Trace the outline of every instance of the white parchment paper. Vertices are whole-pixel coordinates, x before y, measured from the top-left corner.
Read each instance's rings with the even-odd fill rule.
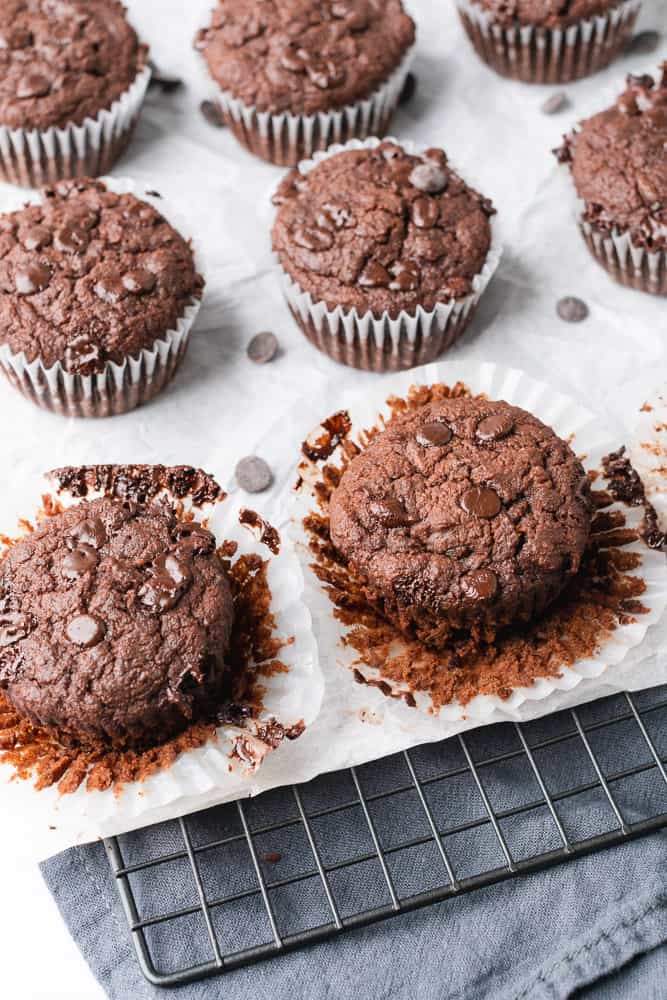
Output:
[[[17,482],[32,483],[47,467],[88,462],[182,462],[202,466],[227,481],[237,460],[257,448],[274,468],[276,486],[256,505],[268,512],[292,475],[299,443],[310,428],[291,422],[295,401],[334,382],[344,391],[376,388],[384,377],[342,368],[310,347],[292,321],[272,273],[267,224],[267,196],[281,172],[242,151],[228,131],[214,129],[201,118],[197,105],[204,92],[190,40],[207,18],[212,0],[127,0],[134,23],[150,43],[156,64],[187,81],[182,91],[168,95],[151,90],[134,141],[115,171],[165,195],[184,215],[207,256],[208,290],[182,367],[170,388],[149,406],[124,416],[98,422],[69,421],[38,410],[4,383],[0,384],[0,499],[8,517]],[[639,409],[648,398],[657,398],[667,379],[667,326],[664,302],[614,285],[588,254],[573,221],[574,200],[566,171],[558,168],[550,151],[579,116],[596,107],[596,95],[619,89],[626,72],[651,72],[667,53],[667,43],[654,55],[620,60],[602,74],[566,87],[571,107],[555,116],[544,116],[538,108],[554,88],[529,86],[499,79],[476,58],[448,0],[409,0],[408,6],[418,22],[418,45],[414,66],[419,82],[416,98],[396,115],[391,132],[422,145],[444,145],[463,173],[467,167],[503,215],[505,254],[472,327],[448,357],[459,362],[492,362],[522,370],[598,413],[612,438],[634,444],[637,451],[654,426],[651,413]],[[260,771],[262,788],[307,777],[316,772],[387,753],[379,726],[366,724],[351,742],[348,717],[328,698],[315,726],[299,740],[273,755]],[[37,857],[73,843],[70,829],[45,821],[38,797],[22,782],[0,788],[0,807],[10,836],[33,845]],[[665,679],[665,662],[654,649],[647,658],[596,680],[583,680],[571,694],[538,703],[540,712],[630,686],[657,684]],[[245,347],[253,333],[271,328],[281,340],[281,354],[272,364],[260,367],[246,360]],[[582,325],[567,325],[557,318],[554,303],[566,293],[584,297],[592,313]],[[661,0],[645,0],[640,26],[667,31],[667,5]],[[665,492],[660,473],[654,473],[654,496]],[[196,808],[209,803],[192,799],[181,807]],[[282,433],[272,434],[269,452],[267,432],[277,424]]]

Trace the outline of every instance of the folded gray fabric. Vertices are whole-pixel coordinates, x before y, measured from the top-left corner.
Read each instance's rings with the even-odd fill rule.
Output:
[[[576,997],[593,998],[664,998],[667,973],[667,877],[667,830],[544,871],[526,875],[218,977],[167,991],[151,986],[142,976],[102,844],[67,851],[42,865],[43,875],[77,944],[111,1000],[172,996],[184,1000],[217,998],[267,1000],[297,995],[314,1000],[358,998],[458,998],[508,1000]],[[588,791],[557,801],[558,814],[569,839],[574,842],[618,825],[579,737],[574,736],[542,748],[539,763],[551,795],[588,782]],[[187,858],[177,858],[131,875],[132,889],[142,918],[197,905],[197,894]],[[211,947],[200,912],[148,928],[147,939],[154,965],[162,973],[211,960]],[[246,843],[239,839],[196,854],[206,899],[213,901],[257,884]],[[254,836],[266,880],[275,883],[313,869],[313,856],[301,824]],[[212,909],[213,927],[223,953],[271,940],[260,896],[248,896]],[[328,907],[318,877],[270,890],[277,927],[283,935],[325,922]],[[313,820],[312,831],[325,866],[366,851],[368,833],[356,807]],[[458,879],[503,865],[503,856],[491,824],[482,822],[466,831],[445,835],[443,842]],[[628,772],[651,758],[633,719],[591,731],[590,739],[605,774]],[[387,902],[387,887],[378,864],[368,862],[332,872],[329,884],[341,915]],[[446,831],[485,814],[469,772],[425,787],[439,829]],[[525,757],[481,767],[485,791],[495,811],[510,810],[540,797]],[[667,785],[656,767],[613,782],[613,796],[626,823],[667,811]],[[423,833],[419,801],[407,793],[372,800],[372,816],[383,848],[398,847]],[[501,821],[502,832],[515,860],[560,846],[557,829],[547,808],[518,812]],[[388,854],[391,877],[399,898],[444,881],[434,842]],[[179,823],[166,823],[119,838],[124,861],[128,866],[184,849]],[[239,829],[239,812],[233,804],[189,817],[186,826],[195,849],[233,834]],[[301,791],[307,812],[350,799],[349,772],[320,778]],[[293,814],[296,805],[290,789],[269,794],[244,806],[252,830]],[[404,780],[405,759],[399,755],[357,770],[366,794],[398,787]],[[468,744],[476,762],[491,760],[513,735],[513,727],[497,726],[471,734]],[[421,778],[444,757],[456,769],[460,748],[456,741],[411,752],[411,762]],[[531,743],[567,733],[573,724],[567,714],[530,724],[524,731]],[[643,717],[660,753],[665,754],[667,710],[660,709]],[[608,717],[616,698],[581,709],[583,723]],[[666,689],[637,696],[645,703],[665,699]]]

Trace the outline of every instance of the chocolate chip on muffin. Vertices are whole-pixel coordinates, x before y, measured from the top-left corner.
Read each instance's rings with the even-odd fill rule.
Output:
[[[181,521],[169,506],[108,499],[81,502],[41,522],[35,531],[11,547],[0,565],[0,687],[19,714],[77,741],[135,747],[147,745],[179,732],[223,698],[227,671],[225,664],[233,617],[232,593],[212,534],[196,521]]]
[[[533,620],[555,599],[578,568],[588,539],[591,515],[588,478],[568,445],[532,414],[506,403],[466,398],[454,398],[427,404],[394,419],[346,468],[329,504],[330,532],[334,545],[364,581],[369,596],[380,605],[386,617],[404,631],[437,648],[445,645],[457,630],[476,630],[487,637],[511,622]]]

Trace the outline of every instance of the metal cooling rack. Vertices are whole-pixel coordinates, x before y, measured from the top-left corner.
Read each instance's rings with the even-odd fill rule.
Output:
[[[621,843],[667,826],[667,687],[636,694],[619,695],[528,724],[492,726],[293,787],[289,787],[104,842],[143,973],[154,985],[178,985],[270,958],[347,931]]]

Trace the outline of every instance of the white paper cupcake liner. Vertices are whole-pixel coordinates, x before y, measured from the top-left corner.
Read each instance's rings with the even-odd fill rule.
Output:
[[[127,412],[147,402],[159,393],[171,380],[186,352],[190,333],[199,311],[202,299],[193,298],[173,328],[168,330],[149,347],[143,349],[135,356],[124,359],[121,363],[107,362],[102,372],[89,375],[68,373],[59,361],[47,368],[39,358],[29,362],[24,352],[13,353],[7,344],[2,344],[2,330],[0,330],[0,367],[12,385],[33,402],[43,408],[68,417],[105,417]],[[132,193],[154,205],[184,237],[188,239],[187,226],[166,201],[140,189],[130,178],[101,178],[108,188],[118,193]],[[27,202],[39,200],[39,193],[26,198],[24,194],[14,193],[0,205],[3,212],[17,209]],[[203,274],[200,251],[196,249],[195,266]]]
[[[0,767],[0,796],[16,794],[31,800],[33,822],[55,825],[67,842],[74,843],[118,834],[195,810],[255,794],[259,789],[260,777],[270,758],[280,758],[300,741],[285,741],[274,751],[246,730],[230,724],[217,729],[217,740],[181,754],[169,769],[155,773],[144,780],[103,791],[88,791],[83,784],[76,792],[60,796],[55,786],[36,792],[29,781],[15,781],[5,786],[4,781],[11,779],[12,767]],[[237,519],[242,505],[229,499],[203,511],[219,542],[226,540],[238,542],[238,555],[255,553],[270,561],[268,579],[271,591],[271,610],[276,620],[276,635],[294,640],[279,651],[277,657],[290,670],[262,678],[264,707],[255,721],[257,725],[274,718],[287,728],[303,721],[307,731],[319,712],[324,688],[309,611],[303,601],[303,574],[290,540],[283,535],[279,555],[271,555]],[[252,744],[257,766],[251,767],[230,755],[239,736]],[[61,494],[60,502],[74,503]]]
[[[236,98],[229,92],[216,90],[216,98],[226,123],[241,144],[260,157],[280,166],[294,166],[301,160],[311,156],[318,150],[323,150],[332,144],[345,142],[352,138],[363,139],[372,135],[384,135],[395,110],[414,57],[414,45],[406,54],[400,64],[381,86],[369,97],[337,110],[307,114],[286,113],[274,114],[260,111]]]
[[[86,118],[81,125],[70,125],[39,130],[12,129],[0,125],[0,179],[22,187],[39,187],[63,179],[82,176],[98,176],[108,172],[129,143],[137,122],[151,76],[150,66],[146,66],[137,76],[129,88],[107,109],[103,109],[94,117]]]
[[[526,82],[547,84],[566,83],[588,76],[607,66],[619,53],[632,33],[642,0],[626,0],[605,14],[582,20],[564,29],[553,29],[518,25],[504,28],[494,22],[492,16],[472,0],[456,0],[461,21],[479,57],[501,75]]]
[[[470,322],[480,299],[498,266],[502,253],[497,215],[489,219],[491,230],[491,244],[482,270],[472,281],[473,291],[464,298],[436,304],[430,312],[419,306],[414,314],[402,311],[394,319],[386,312],[376,315],[369,311],[362,315],[355,309],[347,310],[340,306],[330,310],[322,301],[316,301],[287,275],[274,253],[281,287],[290,310],[305,336],[321,351],[340,363],[360,369],[379,372],[402,370],[433,361],[458,340]],[[419,155],[423,150],[412,142],[372,137],[365,140],[353,139],[342,145],[334,145],[299,164],[300,173],[307,174],[325,159],[347,150],[376,148],[382,141],[396,142],[411,155]],[[466,170],[460,176],[476,190],[480,190]]]
[[[488,723],[520,718],[524,703],[540,702],[559,692],[570,692],[584,681],[598,678],[612,667],[618,665],[645,640],[648,630],[660,620],[667,607],[667,564],[663,554],[647,549],[640,541],[623,549],[641,554],[642,566],[634,572],[647,584],[640,600],[649,612],[638,616],[636,622],[620,625],[604,639],[596,655],[561,669],[559,675],[536,680],[528,686],[515,688],[508,699],[481,694],[464,705],[453,703],[433,712],[431,701],[425,692],[415,693],[419,713],[396,698],[370,696],[367,688],[354,682],[352,669],[359,655],[343,642],[348,629],[334,618],[333,607],[311,567],[312,558],[303,524],[304,517],[319,510],[310,488],[320,475],[314,466],[311,474],[300,465],[299,474],[303,481],[297,492],[285,491],[279,501],[282,513],[291,523],[290,531],[306,574],[305,599],[312,612],[322,665],[327,681],[339,691],[338,698],[346,711],[359,710],[372,699],[373,709],[383,723],[395,726],[400,733],[418,726],[421,742],[444,738],[452,733],[451,723],[466,722]],[[299,403],[304,422],[318,412],[320,421],[340,408],[350,412],[353,441],[359,432],[377,424],[379,414],[391,415],[385,400],[391,396],[404,397],[412,385],[464,382],[474,393],[485,393],[492,399],[501,399],[534,413],[562,437],[573,440],[573,447],[588,469],[598,469],[602,457],[619,446],[599,419],[569,398],[517,370],[504,368],[491,363],[447,362],[394,376],[375,389],[368,387],[362,392],[320,392],[319,398]],[[625,513],[628,524],[638,524],[642,512],[615,505]],[[364,665],[363,674],[380,678]],[[398,692],[402,687],[383,677]],[[555,696],[551,710],[560,708]]]

